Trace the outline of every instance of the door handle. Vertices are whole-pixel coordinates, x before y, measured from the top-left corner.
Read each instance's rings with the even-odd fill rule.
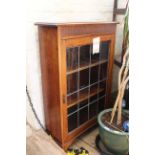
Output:
[[[67,99],[66,95],[63,95],[62,99],[63,97],[63,103],[67,104],[65,103],[67,103]]]

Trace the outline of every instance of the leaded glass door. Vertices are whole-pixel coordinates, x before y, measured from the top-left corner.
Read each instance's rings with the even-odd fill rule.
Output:
[[[75,130],[79,128],[90,120],[95,118],[99,112],[103,110],[104,108],[104,104],[106,96],[106,87],[108,72],[108,65],[110,49],[110,40],[102,40],[101,39],[100,44],[99,52],[94,54],[93,51],[93,45],[92,41],[90,41],[84,44],[72,45],[66,47],[66,83],[67,83],[66,87],[67,96],[66,94],[67,114],[67,121],[68,131],[66,132],[70,133]]]

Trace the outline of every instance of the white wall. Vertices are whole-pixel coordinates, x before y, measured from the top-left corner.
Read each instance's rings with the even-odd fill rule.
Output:
[[[112,21],[113,3],[114,0],[76,0],[78,1],[72,0],[27,0],[27,20],[26,24],[27,28],[27,64],[26,68],[27,72],[27,83],[34,106],[39,117],[42,123],[44,124],[44,123],[43,101],[42,97],[41,78],[40,63],[38,45],[38,38],[37,27],[33,25],[36,22],[69,22],[96,21]],[[28,101],[27,104],[27,119],[32,125],[37,128],[41,128],[39,126],[33,117],[33,115],[29,106]],[[118,52],[122,41],[118,40],[117,42],[118,44],[116,48]],[[119,37],[121,38],[121,33]]]

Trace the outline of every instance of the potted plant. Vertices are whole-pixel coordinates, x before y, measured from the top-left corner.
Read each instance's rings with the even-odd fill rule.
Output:
[[[125,90],[129,80],[129,73],[128,75],[129,69],[129,61],[128,42],[128,36],[129,32],[128,27],[128,12],[127,15],[125,19],[124,32],[124,37],[123,46],[127,49],[126,52],[123,57],[123,62],[121,68],[119,72],[118,83],[118,92],[116,100],[113,108],[111,109],[107,109],[101,112],[98,116],[99,129],[99,133],[101,140],[106,148],[112,153],[116,155],[127,155],[129,151],[129,133],[125,131],[127,131],[127,129],[123,128],[127,125],[128,125],[129,118],[129,114],[127,110],[123,110],[122,107],[122,103]]]
[[[123,110],[122,107],[122,101],[124,94],[126,85],[127,85],[129,79],[128,72],[128,59],[127,61],[128,52],[126,52],[124,56],[123,63],[123,64],[120,70],[119,75],[118,81],[119,85],[119,89],[117,97],[113,108],[111,109],[107,109],[103,111],[98,115],[99,131],[100,137],[104,145],[108,150],[116,155],[127,155],[128,153],[129,137],[128,139],[129,133],[124,131],[123,129],[123,125],[125,125],[129,119],[129,114],[127,110]]]

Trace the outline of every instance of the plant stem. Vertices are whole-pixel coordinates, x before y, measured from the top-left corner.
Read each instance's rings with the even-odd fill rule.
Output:
[[[120,96],[122,96],[122,93],[120,92],[124,91],[122,89],[124,82],[124,81],[127,76],[128,70],[128,66],[129,62],[128,62],[127,58],[129,51],[127,50],[125,54],[124,54],[122,67],[121,68],[119,72],[118,83],[118,93],[113,109],[111,114],[111,118],[110,123],[112,123],[116,112],[116,110],[119,104],[119,121],[117,122],[120,122],[121,118],[121,117],[120,113],[121,115],[122,105],[122,98],[124,98]],[[124,71],[124,75],[123,72],[123,70]],[[122,76],[123,73],[123,77]]]
[[[123,85],[121,89],[121,91],[120,95],[121,93],[119,102],[118,106],[118,110],[117,121],[117,125],[120,125],[122,120],[122,100],[125,92],[125,88],[128,82],[129,78],[128,76],[125,81],[124,81],[122,85]]]

